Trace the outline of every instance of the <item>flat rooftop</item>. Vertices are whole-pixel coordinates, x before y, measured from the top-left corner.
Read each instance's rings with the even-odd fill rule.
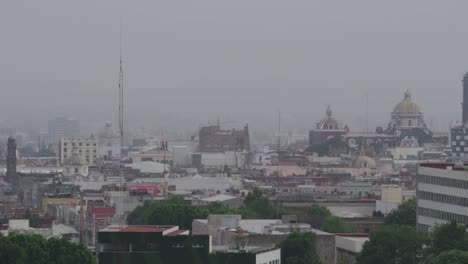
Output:
[[[102,232],[151,232],[160,233],[176,227],[177,226],[165,226],[137,225],[111,225],[99,231]]]

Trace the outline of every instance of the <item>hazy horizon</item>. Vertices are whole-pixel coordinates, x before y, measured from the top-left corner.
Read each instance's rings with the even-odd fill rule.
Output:
[[[449,121],[461,119],[462,76],[468,69],[468,36],[463,29],[468,20],[465,12],[468,2],[448,1],[397,1],[378,3],[374,1],[249,1],[243,0],[231,2],[209,1],[156,2],[152,1],[89,1],[69,2],[44,0],[39,2],[23,3],[19,1],[3,3],[0,13],[0,31],[2,35],[0,54],[0,85],[3,96],[0,105],[0,120],[13,120],[43,129],[49,119],[62,115],[75,117],[83,124],[99,124],[117,119],[117,90],[119,63],[119,20],[123,19],[123,40],[126,99],[126,120],[130,127],[165,127],[192,130],[219,117],[228,127],[249,124],[252,129],[276,129],[277,111],[281,109],[285,129],[305,130],[314,126],[324,114],[327,105],[331,105],[336,118],[357,132],[365,129],[366,109],[366,93],[369,99],[369,130],[373,131],[376,125],[386,126],[393,108],[402,98],[408,88],[425,114],[426,123],[434,130],[447,130]]]

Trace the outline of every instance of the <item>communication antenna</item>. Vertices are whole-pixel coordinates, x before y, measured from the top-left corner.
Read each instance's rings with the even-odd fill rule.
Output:
[[[120,157],[122,160],[123,156],[123,146],[124,124],[124,89],[123,70],[122,49],[122,18],[120,21],[120,58],[119,62],[120,66],[119,77],[119,124],[120,142],[120,146],[121,150]]]
[[[366,90],[366,134],[370,133],[369,132],[369,114],[368,99],[368,90]]]
[[[119,126],[120,146],[119,169],[119,173],[120,191],[123,191],[123,184],[124,186],[123,177],[123,165],[122,161],[124,157],[123,152],[124,146],[123,148],[124,142],[123,138],[124,136],[124,80],[122,52],[122,17],[120,20],[119,53],[119,67],[120,65],[119,74],[119,86],[118,84],[119,90]],[[121,206],[121,200],[118,198],[115,207]],[[122,224],[124,218],[118,220],[119,224]]]
[[[166,156],[166,151],[168,150],[167,145],[167,140],[164,131],[165,130],[161,130],[162,136],[162,142],[163,160],[163,196],[167,196],[168,194],[168,187],[167,178],[166,163],[167,163]]]
[[[278,110],[278,130],[277,147],[278,162],[278,166],[280,162],[280,155],[281,139],[281,110]]]

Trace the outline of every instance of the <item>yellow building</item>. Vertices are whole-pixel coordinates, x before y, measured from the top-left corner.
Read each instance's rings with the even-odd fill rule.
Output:
[[[402,202],[402,188],[397,185],[382,185],[381,188],[381,197],[383,202],[392,203],[396,203],[401,204]]]
[[[46,214],[48,210],[48,204],[51,203],[74,203],[78,204],[79,203],[79,199],[77,198],[55,198],[44,197],[42,201],[42,213]]]
[[[86,165],[91,166],[95,166],[98,155],[98,141],[94,139],[69,138],[68,138],[61,138],[59,146],[60,158],[60,162],[62,166],[68,158],[72,157],[73,153],[78,153],[82,161],[84,161]]]

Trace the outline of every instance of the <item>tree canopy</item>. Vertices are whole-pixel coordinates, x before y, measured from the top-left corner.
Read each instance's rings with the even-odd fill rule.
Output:
[[[96,263],[96,259],[88,249],[84,245],[72,243],[72,242],[59,238],[52,238],[46,239],[39,235],[10,234],[9,236],[0,236],[0,263],[25,264],[31,263],[40,264],[60,264],[64,263],[71,264],[91,264]]]
[[[179,225],[179,228],[190,229],[194,219],[205,219],[211,214],[240,214],[245,219],[276,219],[286,214],[303,215],[299,212],[275,206],[268,198],[264,196],[260,190],[256,189],[247,195],[243,205],[238,209],[230,209],[220,203],[215,202],[206,207],[195,206],[188,203],[178,196],[171,197],[164,201],[154,202],[145,202],[143,206],[139,206],[130,213],[127,219],[127,224],[171,225]]]
[[[362,251],[358,257],[358,262],[363,264],[372,263],[388,264],[393,263],[427,263],[431,264],[452,263],[468,263],[468,237],[467,226],[453,222],[437,226],[428,233],[416,231],[415,226],[403,225],[397,225],[405,221],[396,221],[396,224],[390,224],[381,226],[370,234],[370,240],[365,243]]]
[[[422,256],[423,248],[427,241],[427,238],[424,233],[416,231],[415,227],[409,226],[400,226],[393,225],[389,226],[383,226],[375,231],[370,233],[370,240],[365,243],[362,251],[358,258],[358,262],[364,264],[371,264],[375,263],[384,264],[390,264],[399,263],[414,264],[418,263]]]
[[[468,251],[454,250],[449,250],[443,252],[437,256],[431,259],[428,263],[431,264],[449,264],[447,263],[454,264],[468,264]]]
[[[316,237],[314,233],[310,232],[305,233],[291,232],[287,237],[280,245],[282,250],[281,255],[281,263],[288,264],[317,264],[321,263],[315,251],[315,241]]]
[[[339,217],[333,215],[326,207],[315,204],[309,208],[308,214],[310,221],[311,227],[322,230],[326,232],[335,233],[354,233],[358,230],[355,225],[347,223]]]
[[[392,210],[385,218],[384,223],[386,225],[403,225],[416,226],[416,199],[410,199],[400,204],[396,210]]]

